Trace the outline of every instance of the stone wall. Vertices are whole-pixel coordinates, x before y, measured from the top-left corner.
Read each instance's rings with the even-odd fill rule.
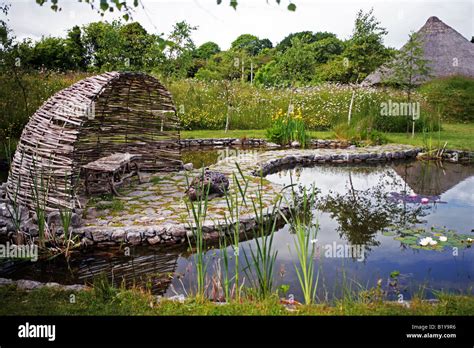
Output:
[[[181,147],[185,148],[203,146],[215,147],[240,146],[244,146],[257,147],[264,146],[275,147],[276,144],[269,143],[265,139],[251,138],[214,138],[212,139],[205,138],[201,139],[181,139],[180,142]],[[335,140],[312,139],[310,142],[310,148],[346,148],[353,144],[347,141]]]
[[[213,138],[211,139],[181,139],[180,142],[181,147],[184,148],[202,146],[208,146],[212,147],[217,146],[225,146],[223,147],[232,146],[251,146],[255,147],[262,146],[266,145],[267,141],[263,139],[243,138],[242,139],[236,138]]]

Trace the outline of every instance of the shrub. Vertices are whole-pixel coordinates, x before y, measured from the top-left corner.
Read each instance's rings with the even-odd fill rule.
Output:
[[[0,139],[5,139],[9,137],[13,139],[18,138],[21,134],[22,130],[28,121],[30,116],[51,96],[58,91],[85,77],[85,74],[62,74],[49,72],[45,73],[39,72],[32,72],[28,74],[20,75],[17,80],[10,74],[0,74],[0,105]]]
[[[380,115],[376,117],[375,116],[373,125],[374,129],[384,132],[396,132],[401,133],[406,132],[407,128],[407,123],[410,132],[412,128],[412,123],[411,119],[404,116],[380,116]],[[431,119],[433,118],[427,116],[423,116],[415,121],[415,132],[422,132],[424,129],[429,128],[433,131],[438,131],[441,127],[440,123]]]
[[[429,82],[420,87],[419,91],[426,99],[429,104],[435,109],[439,108],[442,115],[442,119],[448,121],[474,122],[474,79],[460,76],[455,76],[447,78],[436,79]]]
[[[337,139],[348,141],[355,143],[358,145],[362,145],[362,141],[366,145],[379,145],[384,144],[388,142],[388,140],[384,133],[381,132],[372,128],[370,120],[364,119],[355,124],[349,125],[346,123],[339,123],[333,127],[333,131]]]

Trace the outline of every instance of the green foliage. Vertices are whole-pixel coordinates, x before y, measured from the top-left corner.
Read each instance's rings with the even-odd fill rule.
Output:
[[[212,57],[214,55],[222,51],[221,50],[220,47],[215,43],[210,41],[203,44],[196,49],[195,54],[196,57],[202,59],[208,59]]]
[[[335,38],[336,36],[335,34],[326,32],[318,32],[314,33],[310,31],[301,31],[303,32],[292,33],[286,36],[276,47],[277,51],[283,52],[293,45],[292,44],[293,39],[297,39],[301,41],[306,44],[310,44],[324,39],[331,38]]]
[[[454,77],[438,79],[433,80],[423,85],[419,88],[419,92],[427,99],[428,103],[435,108],[439,108],[442,115],[442,120],[448,121],[469,122],[474,122],[474,98],[471,97],[474,95],[474,79],[460,76],[454,76]]]
[[[232,301],[225,305],[218,305],[212,301],[198,301],[192,297],[181,303],[164,299],[158,302],[156,296],[136,288],[127,290],[122,287],[110,289],[110,282],[104,280],[105,285],[96,285],[103,290],[81,291],[75,292],[76,303],[71,306],[70,299],[71,291],[64,291],[50,287],[45,287],[29,291],[21,290],[13,286],[0,286],[0,296],[4,304],[0,307],[0,314],[5,316],[12,315],[25,315],[29,316],[42,315],[75,315],[96,316],[100,315],[117,316],[149,315],[154,316],[201,315],[199,316],[220,315],[236,316],[249,315],[291,316],[300,315],[304,316],[313,315],[371,315],[439,315],[465,315],[472,316],[474,312],[474,296],[441,292],[436,294],[439,302],[423,301],[423,297],[416,297],[410,303],[410,307],[389,301],[372,301],[360,296],[353,301],[331,303],[326,301],[319,304],[306,305],[298,306],[298,311],[288,311],[277,296],[272,296],[266,299],[243,298],[238,301]]]
[[[292,42],[292,46],[289,48],[282,54],[277,57],[275,67],[277,79],[276,84],[290,85],[296,81],[303,84],[308,84],[313,78],[316,66],[316,55],[312,46],[307,44],[296,38]]]
[[[82,74],[69,74],[65,75],[47,72],[43,73],[34,71],[27,74],[18,74],[16,79],[14,71],[11,70],[0,74],[0,104],[2,107],[0,109],[0,142],[8,138],[15,139],[19,137],[24,126],[33,112],[42,105],[44,101],[58,91],[69,86],[80,79],[86,77]]]
[[[388,142],[386,135],[380,131],[373,129],[369,124],[371,123],[367,119],[363,119],[357,123],[353,123],[349,126],[346,122],[337,124],[333,127],[333,131],[337,139],[358,143],[360,146],[362,141],[366,145],[379,145],[384,144]]]
[[[299,108],[295,111],[288,111],[285,115],[281,109],[274,116],[272,126],[267,131],[267,139],[275,143],[285,146],[289,145],[294,141],[299,142],[301,147],[306,147],[308,143],[309,138],[303,118],[301,109]]]
[[[360,82],[369,74],[385,62],[390,57],[389,52],[383,44],[383,38],[387,33],[386,29],[380,26],[380,22],[373,16],[373,9],[366,13],[360,10],[355,21],[355,26],[353,34],[347,43],[347,47],[344,53],[344,57],[348,59],[349,64],[348,69],[351,75],[350,82]]]
[[[292,208],[290,211],[290,219],[288,219],[282,214],[283,219],[290,225],[294,235],[294,248],[297,254],[297,264],[295,261],[294,265],[297,276],[304,298],[305,304],[308,305],[312,303],[316,300],[316,293],[318,285],[319,276],[319,272],[315,275],[314,268],[316,247],[315,247],[318,225],[313,222],[311,215],[308,219],[308,213],[314,208],[316,200],[316,191],[314,187],[310,189],[304,187],[301,194],[297,193],[295,189],[295,185],[291,184],[289,188],[291,189],[291,198],[286,204]]]
[[[259,54],[263,49],[268,48],[272,48],[273,46],[270,40],[266,39],[261,40],[257,37],[253,35],[249,34],[241,34],[237,39],[233,41],[231,45],[231,49],[235,51],[244,51],[251,56],[255,56]]]
[[[416,87],[420,80],[423,81],[429,76],[430,69],[428,65],[429,61],[424,58],[424,53],[422,43],[417,33],[411,33],[408,41],[402,49],[396,54],[394,59],[390,63],[386,64],[390,74],[384,78],[384,82],[398,86],[407,92],[409,98],[411,93]]]
[[[468,236],[470,235],[460,234],[453,230],[448,230],[443,227],[432,226],[430,229],[420,228],[410,228],[399,231],[397,236],[393,239],[400,241],[403,245],[413,249],[433,250],[440,251],[447,249],[451,249],[455,247],[460,249],[472,247],[473,239]],[[431,238],[431,243],[427,243],[423,245],[422,240],[425,238]]]

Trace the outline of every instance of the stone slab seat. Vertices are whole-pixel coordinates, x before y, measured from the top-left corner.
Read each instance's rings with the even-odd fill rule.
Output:
[[[140,181],[139,168],[138,162],[133,162],[141,157],[142,155],[126,153],[115,153],[108,156],[100,158],[81,167],[85,173],[85,181],[86,191],[89,195],[91,192],[91,185],[95,184],[99,184],[100,179],[104,177],[108,182],[111,192],[117,196],[121,195],[116,191],[116,186],[121,185],[124,180],[134,175],[137,175]],[[115,176],[119,176],[119,182],[115,181]],[[130,169],[132,164],[135,169]]]

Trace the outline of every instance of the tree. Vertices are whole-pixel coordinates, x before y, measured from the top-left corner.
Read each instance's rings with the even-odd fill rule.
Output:
[[[261,40],[256,36],[249,34],[241,34],[237,39],[232,42],[231,47],[232,51],[244,51],[251,56],[255,56],[259,54],[263,49],[268,48],[274,47],[269,39],[265,39]]]
[[[291,47],[289,48],[283,53],[276,57],[276,63],[274,66],[275,71],[268,73],[277,77],[277,83],[282,84],[290,85],[296,82],[307,83],[313,79],[317,63],[314,48],[311,44],[307,44],[297,38],[293,38]]]
[[[383,44],[383,38],[387,33],[386,29],[382,27],[373,14],[373,8],[369,12],[365,13],[361,10],[357,13],[353,34],[348,41],[347,47],[344,53],[344,58],[346,58],[347,68],[350,75],[349,82],[352,82],[352,94],[348,114],[348,123],[350,125],[352,109],[359,83],[369,74],[386,61],[389,57],[389,52]]]
[[[196,58],[204,59],[208,59],[210,58],[221,51],[220,47],[216,43],[212,42],[206,42],[197,48],[195,54]]]
[[[332,58],[341,54],[344,50],[344,43],[336,37],[328,37],[317,41],[312,44],[315,54],[315,58],[318,64],[322,64],[326,63]]]
[[[242,77],[241,62],[243,60],[245,61],[250,58],[243,52],[238,55],[231,51],[224,51],[216,54],[209,59],[205,67],[201,68],[196,74],[196,78],[204,80],[230,80],[240,78]]]
[[[126,66],[127,62],[123,54],[123,44],[124,38],[120,32],[121,23],[118,20],[111,23],[105,22],[97,22],[91,23],[83,27],[83,40],[86,51],[86,58],[89,65],[92,69],[101,71],[108,70],[129,70]]]
[[[127,21],[131,18],[132,14],[132,9],[138,7],[140,4],[143,9],[144,6],[141,0],[84,0],[76,0],[79,2],[83,2],[89,5],[91,9],[96,11],[103,16],[107,12],[113,12],[116,10],[124,13],[122,18]],[[62,10],[59,3],[59,0],[49,0],[51,4],[50,8],[54,11],[57,12]],[[295,11],[297,6],[290,1],[286,8],[290,11]],[[238,0],[229,0],[229,5],[235,9],[237,9],[238,4]],[[48,0],[36,0],[36,3],[42,6],[46,3],[48,3]],[[217,4],[220,5],[222,2],[222,0],[217,0]],[[281,0],[275,0],[277,4],[280,4]],[[97,2],[100,4],[97,7]]]
[[[409,37],[408,41],[396,55],[394,60],[387,64],[383,78],[384,82],[395,85],[401,88],[406,92],[408,103],[411,103],[411,97],[415,88],[417,87],[420,82],[426,79],[430,74],[429,60],[424,58],[424,53],[423,44],[418,34],[413,32],[412,32]],[[413,115],[408,115],[412,120],[412,137],[414,137],[415,120]],[[407,123],[407,133],[409,124]]]
[[[71,64],[71,68],[75,70],[85,70],[87,66],[86,55],[86,50],[84,44],[82,40],[82,35],[81,30],[79,26],[75,26],[69,30],[67,35],[66,42],[66,48],[68,53],[70,57]]]
[[[369,74],[385,62],[390,56],[389,51],[383,44],[383,38],[387,33],[386,29],[382,27],[373,14],[373,8],[365,14],[361,9],[358,13],[355,21],[355,25],[353,33],[347,43],[347,47],[344,53],[344,57],[348,58],[349,64],[348,68],[351,75],[351,82],[360,82]]]
[[[292,39],[297,38],[304,43],[308,44],[312,43],[328,38],[336,38],[335,34],[327,32],[320,32],[314,33],[310,31],[301,31],[303,32],[292,33],[285,37],[276,47],[277,51],[283,52],[287,49],[292,46]]]
[[[188,77],[193,67],[193,58],[196,47],[191,37],[192,32],[198,27],[192,26],[185,21],[182,21],[175,24],[171,32],[168,37],[167,47],[165,51],[168,59],[167,65],[164,70],[167,75],[179,77]]]
[[[144,63],[144,58],[149,50],[153,40],[153,36],[149,35],[139,22],[134,22],[122,26],[118,29],[122,39],[122,55],[125,60],[126,66],[130,68],[130,70],[142,70]]]

